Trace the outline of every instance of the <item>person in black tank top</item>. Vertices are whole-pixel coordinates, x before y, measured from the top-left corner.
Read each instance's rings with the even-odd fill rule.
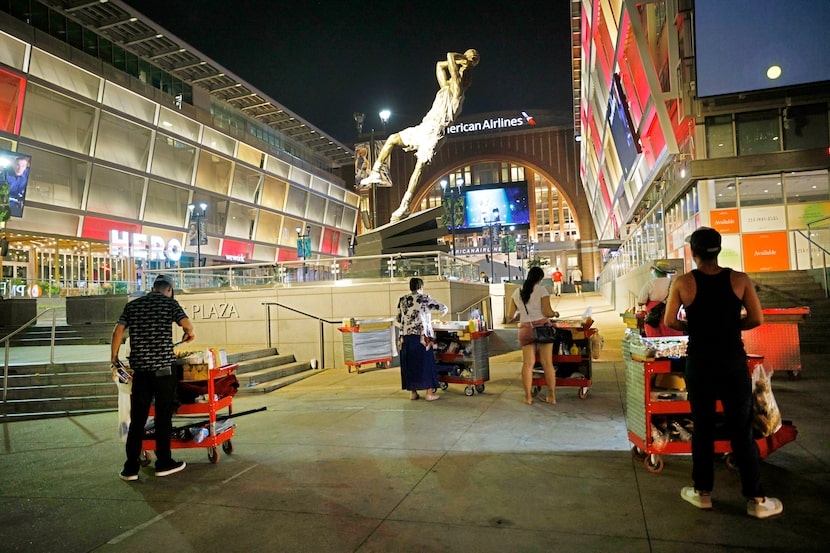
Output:
[[[712,509],[711,493],[714,486],[714,451],[717,399],[723,404],[723,420],[728,431],[732,453],[741,475],[742,493],[747,499],[747,514],[757,518],[765,518],[781,513],[784,507],[779,499],[765,496],[761,485],[759,455],[752,433],[752,386],[740,332],[763,324],[763,311],[753,285],[747,274],[718,266],[717,259],[721,246],[721,236],[715,229],[701,227],[690,236],[689,240],[696,269],[677,278],[671,288],[665,311],[664,323],[671,328],[687,331],[689,337],[686,368],[686,385],[694,423],[692,442],[692,477],[694,486],[683,487],[680,494],[683,499],[701,509]],[[677,319],[681,306],[685,309],[686,319]],[[742,316],[742,308],[746,308],[746,316]]]

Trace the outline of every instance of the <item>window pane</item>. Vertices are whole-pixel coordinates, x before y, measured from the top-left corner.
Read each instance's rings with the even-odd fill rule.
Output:
[[[205,126],[202,144],[212,149],[231,156],[234,155],[236,141],[229,137]]]
[[[200,128],[200,124],[172,110],[162,107],[160,111],[159,120],[159,127],[168,133],[175,134],[194,141],[197,141]]]
[[[277,214],[265,211],[261,211],[259,215],[256,231],[256,240],[262,242],[273,244],[276,243],[282,222],[283,217]]]
[[[728,179],[720,179],[713,181],[714,183],[713,189],[715,198],[715,207],[719,209],[729,208],[733,208],[737,206],[737,189],[734,178]],[[681,221],[684,220],[681,216]]]
[[[104,87],[103,104],[148,123],[154,123],[156,104],[134,93],[116,85],[108,81]]]
[[[88,155],[90,151],[92,135],[92,127],[95,115],[95,108],[64,96],[52,92],[33,83],[29,83],[26,90],[21,130],[21,135],[58,147]]]
[[[792,150],[823,148],[830,146],[830,136],[828,132],[828,116],[826,104],[790,107],[784,110],[784,127],[785,149]]]
[[[117,164],[141,171],[146,171],[147,167],[151,137],[151,130],[121,118],[108,113],[101,113],[98,136],[96,142],[96,157],[110,161]]]
[[[736,130],[738,145],[738,155],[744,155],[776,152],[780,150],[779,121],[777,110],[766,110],[766,111],[747,113],[736,115]]]
[[[284,209],[285,199],[287,187],[287,183],[274,178],[270,176],[266,176],[263,192],[261,199],[261,205],[273,209],[282,211]]]
[[[156,137],[151,170],[152,173],[182,183],[191,184],[194,170],[196,154],[196,147],[160,133]]]
[[[149,184],[143,219],[148,222],[178,227],[182,227],[185,223],[187,212],[187,206],[190,196],[190,190],[151,180]]]
[[[340,228],[342,224],[345,207],[341,204],[338,204],[332,201],[328,201],[328,208],[326,212],[325,224],[332,227]]]
[[[90,184],[90,189],[87,204],[87,211],[133,219],[138,219],[138,212],[143,194],[145,179],[137,176],[96,165],[93,169]]]
[[[228,236],[249,239],[253,239],[253,230],[256,217],[257,209],[232,202],[230,201],[227,227],[225,233]]]
[[[326,205],[326,198],[313,194],[309,195],[308,214],[317,221],[323,221]]]
[[[234,171],[233,182],[230,195],[238,199],[253,203],[257,202],[260,189],[260,185],[264,177],[262,173],[258,172],[237,164]]]
[[[305,217],[308,198],[309,193],[303,189],[296,186],[290,186],[288,193],[288,198],[285,207],[286,213],[302,217]]]
[[[232,164],[230,160],[221,157],[203,150],[199,156],[199,160],[195,183],[197,187],[215,192],[226,196],[228,192]]]
[[[205,219],[208,233],[215,235],[221,236],[224,232],[227,215],[228,205],[228,201],[201,193],[198,190],[193,196],[192,203],[198,206],[203,202],[207,204],[207,207]]]
[[[707,154],[708,158],[718,158],[734,156],[734,150],[732,120],[731,114],[726,116],[708,117],[705,122],[706,128]]]
[[[39,202],[52,205],[76,209],[80,209],[84,191],[88,163],[65,156],[21,145],[19,151],[24,154],[32,156],[32,162],[26,196],[27,202]],[[76,230],[70,234],[75,235]]]
[[[738,179],[740,194],[740,204],[742,207],[764,205],[783,205],[783,190],[780,176],[776,175],[772,176],[767,175],[758,177],[742,177]]]
[[[788,202],[802,202],[825,201],[830,200],[830,182],[828,179],[828,171],[823,171],[792,173],[785,175],[785,183],[787,198]]]

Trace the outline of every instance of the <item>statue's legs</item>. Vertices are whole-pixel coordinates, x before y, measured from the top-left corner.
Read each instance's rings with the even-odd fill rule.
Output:
[[[410,213],[409,209],[411,200],[419,182],[423,170],[424,164],[422,161],[418,160],[409,181],[407,189],[401,201],[399,208],[394,211],[390,218],[390,222],[394,223],[406,218]]]

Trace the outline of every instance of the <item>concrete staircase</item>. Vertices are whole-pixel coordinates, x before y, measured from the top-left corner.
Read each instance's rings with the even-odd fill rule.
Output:
[[[111,378],[111,370],[108,363],[85,362],[81,363],[47,364],[27,364],[11,365],[9,369],[8,390],[3,390],[3,381],[0,377],[0,391],[6,392],[6,401],[0,404],[0,415],[3,421],[26,420],[78,415],[117,410],[117,389]],[[275,348],[266,349],[232,354],[228,355],[230,363],[238,363],[237,378],[240,384],[238,394],[267,393],[317,373],[312,371],[308,362],[299,362],[290,354],[279,354]]]
[[[827,338],[830,325],[830,300],[826,296],[821,286],[805,271],[784,271],[778,272],[751,273],[750,276],[755,284],[763,308],[781,308],[806,306],[810,308],[810,315],[803,324],[799,324],[799,333],[800,349],[802,354],[823,354],[830,353],[830,342]]]
[[[71,325],[59,322],[55,327],[55,345],[91,345],[110,344],[114,323]],[[39,324],[30,326],[10,339],[10,346],[49,346],[51,342],[51,324]],[[5,336],[17,329],[14,328],[0,328],[0,337]]]

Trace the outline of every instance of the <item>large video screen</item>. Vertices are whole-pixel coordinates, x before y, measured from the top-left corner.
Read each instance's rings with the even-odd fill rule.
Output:
[[[513,225],[519,228],[528,228],[530,221],[527,180],[518,182],[465,187],[464,194],[465,218],[463,229],[476,230],[481,229],[496,223],[503,225]]]
[[[695,27],[696,89],[699,97],[729,94],[826,81],[830,80],[830,31],[830,3],[826,0],[695,0],[694,23]]]
[[[16,153],[11,151],[0,149],[0,222],[8,221],[12,217],[22,217],[29,175],[29,169],[31,162],[31,156]]]

